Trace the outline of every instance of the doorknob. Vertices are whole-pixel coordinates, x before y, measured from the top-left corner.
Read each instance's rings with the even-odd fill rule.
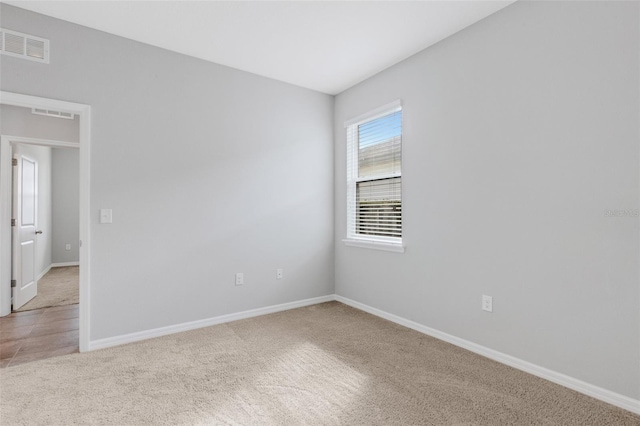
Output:
[[[39,230],[35,231],[35,234],[41,234],[44,232],[42,230]]]

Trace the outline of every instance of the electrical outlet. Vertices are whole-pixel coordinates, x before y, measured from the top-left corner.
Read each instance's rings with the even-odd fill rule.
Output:
[[[99,223],[102,224],[111,224],[112,222],[112,209],[100,209]]]
[[[236,273],[235,276],[235,285],[238,286],[243,285],[244,283],[244,274],[242,273]]]
[[[490,312],[492,312],[492,296],[482,295],[482,310]]]
[[[66,243],[65,248],[66,251],[70,251],[71,249],[71,244],[67,244]]]
[[[282,270],[281,268],[276,270],[276,279],[282,279],[283,277],[283,268]]]

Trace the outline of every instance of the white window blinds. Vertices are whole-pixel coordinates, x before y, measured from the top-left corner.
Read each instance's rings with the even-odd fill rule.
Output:
[[[402,243],[402,179],[401,175],[402,155],[402,112],[401,105],[398,101],[391,104],[347,122],[347,211],[348,239],[356,239],[377,242]]]

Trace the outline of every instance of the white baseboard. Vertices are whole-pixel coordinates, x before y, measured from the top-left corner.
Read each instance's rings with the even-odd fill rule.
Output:
[[[68,262],[52,263],[51,267],[60,267],[75,266],[79,266],[79,262],[77,261],[73,262]]]
[[[101,349],[167,335],[234,321],[293,309],[336,300],[333,295],[327,295],[308,299],[255,309],[184,323],[118,336],[90,341],[88,351]]]
[[[543,367],[443,332],[338,295],[328,295],[319,297],[276,305],[179,324],[129,334],[91,341],[88,350],[96,350],[181,332],[263,315],[331,301],[335,300],[358,309],[452,344],[504,364],[608,403],[640,415],[640,400],[634,399]]]
[[[64,262],[62,263],[53,263],[46,267],[44,271],[43,271],[38,275],[37,280],[39,280],[45,276],[52,268],[70,266],[79,266],[79,262]]]
[[[563,386],[640,415],[640,401],[591,384],[503,353],[454,336],[406,319],[335,294],[335,300],[358,309],[444,341],[499,362]]]
[[[39,280],[45,276],[50,270],[53,266],[54,265],[49,265],[49,266],[45,268],[45,270],[40,273],[37,278],[37,280]]]

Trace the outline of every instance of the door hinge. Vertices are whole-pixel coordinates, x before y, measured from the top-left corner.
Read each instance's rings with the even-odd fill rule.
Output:
[[[15,158],[13,158],[12,161],[12,166],[17,166],[18,164],[18,160]]]
[[[16,219],[11,219],[11,225],[12,227],[16,226]]]
[[[11,287],[16,287],[16,280],[11,280]]]

